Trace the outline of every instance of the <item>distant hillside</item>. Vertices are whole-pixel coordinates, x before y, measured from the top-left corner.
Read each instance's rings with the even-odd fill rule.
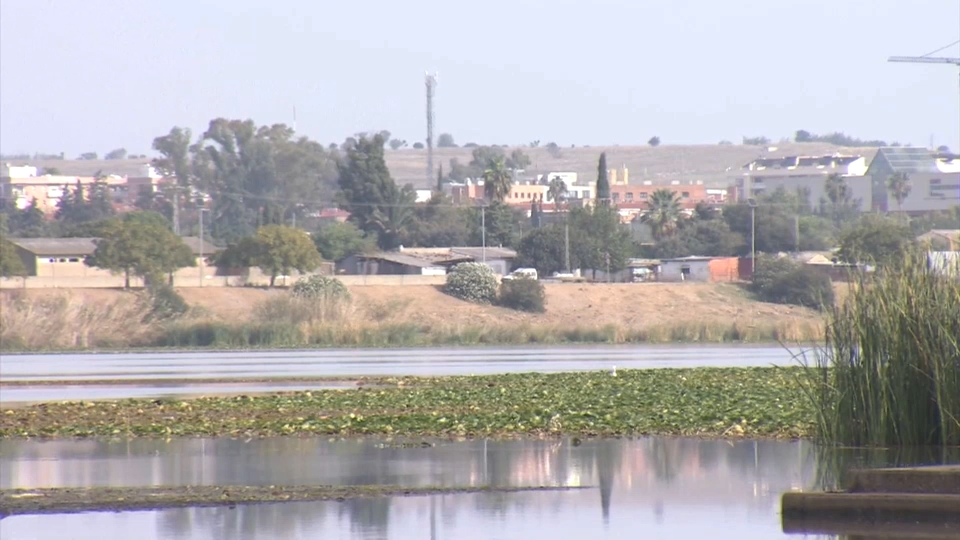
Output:
[[[767,147],[738,145],[704,145],[620,146],[561,148],[559,157],[553,157],[546,148],[521,148],[531,159],[532,163],[527,172],[529,176],[547,172],[576,172],[582,180],[592,181],[596,179],[597,161],[601,152],[607,152],[608,166],[614,169],[626,165],[631,183],[648,180],[659,183],[677,180],[702,181],[707,184],[728,185],[731,172],[752,160],[762,156],[775,156],[829,154],[836,153],[865,155],[869,163],[876,153],[877,148],[860,148],[840,147],[825,143],[790,143],[771,145],[777,149],[769,152]],[[56,167],[64,175],[90,176],[99,171],[123,176],[136,175],[142,165],[150,160],[31,160],[14,162],[15,165],[29,164],[39,167]],[[426,177],[426,150],[404,149],[386,152],[387,165],[398,183],[411,183],[418,187],[426,187],[433,184]],[[471,160],[472,148],[435,148],[435,165],[441,165],[448,172],[450,159],[455,158],[465,165]]]

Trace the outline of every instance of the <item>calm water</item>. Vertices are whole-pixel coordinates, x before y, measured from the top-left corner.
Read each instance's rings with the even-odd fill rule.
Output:
[[[0,381],[38,381],[157,380],[166,379],[231,378],[295,377],[405,375],[432,376],[482,374],[537,371],[550,372],[610,369],[614,365],[621,368],[740,367],[788,365],[794,362],[793,353],[781,347],[727,346],[667,346],[517,347],[504,348],[346,349],[295,351],[140,353],[105,354],[0,355]],[[68,385],[2,388],[0,402],[161,396],[170,394],[193,395],[219,392],[217,388],[180,383],[163,384],[91,389]],[[309,388],[310,384],[300,384],[299,389]]]
[[[400,484],[404,485],[591,486],[583,491],[405,497],[324,503],[300,503],[144,512],[9,517],[0,521],[0,539],[104,538],[187,539],[400,538],[621,538],[672,538],[783,538],[778,512],[780,495],[787,490],[817,488],[835,459],[870,464],[901,463],[901,455],[821,455],[812,443],[771,441],[709,441],[694,439],[649,438],[629,440],[586,440],[578,446],[568,439],[544,441],[435,441],[434,448],[386,448],[383,439],[352,439],[344,440],[278,438],[253,440],[187,439],[168,441],[0,441],[0,487],[205,484]],[[910,456],[912,462],[957,461],[958,455]]]

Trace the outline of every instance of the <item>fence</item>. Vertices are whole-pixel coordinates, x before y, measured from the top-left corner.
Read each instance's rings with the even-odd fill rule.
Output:
[[[50,288],[73,289],[124,288],[124,276],[74,276],[66,277],[44,276],[32,276],[24,278],[0,278],[0,289],[39,289]],[[413,275],[343,275],[335,277],[348,286],[386,286],[443,285],[446,281],[446,276]],[[207,276],[203,283],[203,287],[218,287],[269,286],[270,278],[255,268],[246,275],[236,276]],[[199,276],[191,279],[181,278],[173,280],[176,288],[193,288],[200,287]],[[274,284],[279,287],[290,286],[302,277],[308,277],[312,273],[305,276],[298,275],[278,277]],[[131,276],[130,286],[134,288],[143,288],[143,280]]]

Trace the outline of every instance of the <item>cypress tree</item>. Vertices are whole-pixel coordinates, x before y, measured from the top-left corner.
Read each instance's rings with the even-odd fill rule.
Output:
[[[599,158],[598,171],[598,177],[596,187],[596,196],[598,200],[604,203],[608,203],[611,197],[608,176],[606,155],[604,151]]]

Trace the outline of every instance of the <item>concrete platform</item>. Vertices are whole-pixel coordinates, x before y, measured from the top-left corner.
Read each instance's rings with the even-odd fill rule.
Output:
[[[850,472],[841,482],[846,491],[838,492],[789,492],[782,495],[781,506],[783,532],[831,534],[861,534],[857,531],[875,531],[863,535],[873,538],[960,538],[960,465],[912,468],[859,470]]]

